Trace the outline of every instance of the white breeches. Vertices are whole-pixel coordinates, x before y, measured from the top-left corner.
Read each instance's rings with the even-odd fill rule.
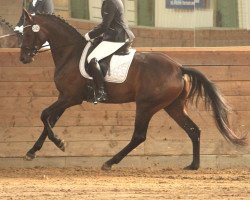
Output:
[[[88,63],[94,58],[96,58],[98,62],[99,61],[108,56],[112,54],[120,48],[126,43],[124,42],[116,42],[102,41],[90,54],[87,59]]]

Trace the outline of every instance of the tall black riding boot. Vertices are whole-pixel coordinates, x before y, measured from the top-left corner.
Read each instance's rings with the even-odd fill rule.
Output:
[[[92,73],[95,84],[97,87],[97,93],[96,95],[97,101],[101,102],[102,101],[106,101],[107,99],[107,94],[105,90],[104,83],[104,79],[103,74],[100,67],[98,62],[97,59],[93,58],[89,63],[91,68]]]

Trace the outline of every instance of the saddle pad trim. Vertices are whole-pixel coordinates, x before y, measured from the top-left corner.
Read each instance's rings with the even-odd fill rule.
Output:
[[[86,58],[88,51],[91,46],[91,42],[88,42],[83,51],[80,61],[79,66],[80,72],[82,75],[84,77],[88,79],[94,79],[90,76],[88,76],[90,75],[86,72],[85,67]]]
[[[110,62],[110,68],[108,72],[104,78],[105,81],[115,83],[121,83],[125,81],[127,77],[128,72],[133,59],[134,55],[136,51],[135,49],[130,49],[130,51],[128,55],[113,55]],[[80,72],[83,77],[92,80],[93,78],[86,72],[85,67],[86,58],[88,51],[91,46],[91,42],[88,42],[84,49],[80,60],[79,67]]]

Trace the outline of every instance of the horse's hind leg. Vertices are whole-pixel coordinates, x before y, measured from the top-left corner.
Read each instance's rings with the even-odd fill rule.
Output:
[[[143,142],[146,140],[146,135],[148,127],[149,122],[152,116],[153,115],[148,112],[138,109],[138,107],[137,107],[135,123],[135,127],[133,135],[131,140],[128,145],[124,148],[111,159],[104,163],[102,167],[102,170],[110,170],[113,164],[117,164],[129,153]]]
[[[55,145],[63,151],[65,150],[65,146],[64,141],[59,138],[53,133],[52,129],[65,110],[67,108],[74,104],[64,101],[60,100],[58,100],[50,106],[43,111],[41,115],[41,120],[42,120],[44,124],[44,128],[42,133],[31,149],[27,152],[26,157],[27,160],[31,160],[35,158],[35,153],[41,149],[47,137],[53,142],[55,143]]]
[[[183,128],[190,138],[192,142],[193,148],[193,160],[191,164],[184,169],[196,170],[199,168],[200,164],[200,130],[197,125],[193,122],[187,114],[185,110],[185,106],[184,101],[182,101],[179,99],[178,99],[166,108],[165,109],[165,110],[177,123],[181,128]]]

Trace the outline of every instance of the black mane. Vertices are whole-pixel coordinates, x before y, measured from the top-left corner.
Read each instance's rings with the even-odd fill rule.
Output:
[[[3,16],[0,16],[0,23],[4,25],[5,25],[12,30],[13,30],[13,24],[12,26],[9,22],[5,21],[7,20],[1,17]]]
[[[51,19],[57,22],[58,23],[59,23],[66,27],[69,32],[70,30],[70,32],[78,37],[80,37],[78,38],[84,40],[84,38],[77,30],[77,29],[72,26],[64,19],[60,16],[57,16],[53,14],[37,14],[35,15],[40,16]]]

